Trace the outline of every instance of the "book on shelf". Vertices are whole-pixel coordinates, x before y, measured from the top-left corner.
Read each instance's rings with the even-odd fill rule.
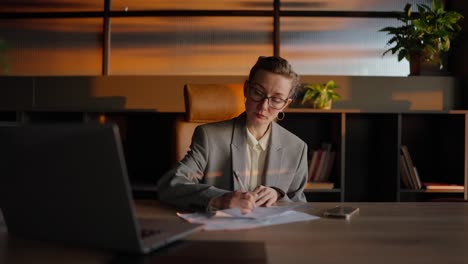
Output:
[[[314,150],[312,154],[311,160],[309,164],[309,173],[308,177],[309,181],[313,181],[314,179],[315,173],[317,169],[318,165],[320,161],[320,158],[322,154],[322,150],[320,149],[316,150]]]
[[[326,189],[330,190],[334,188],[334,183],[332,182],[308,182],[305,187],[305,189],[314,190]]]
[[[406,189],[412,189],[414,188],[411,181],[408,168],[406,164],[405,158],[404,158],[403,154],[400,154],[400,166],[401,178],[403,185]]]
[[[332,170],[334,161],[336,155],[336,151],[332,151],[332,143],[323,142],[320,148],[313,151],[311,157],[309,164],[309,176],[308,178],[310,182],[318,181],[323,182],[328,181]]]
[[[317,169],[317,173],[314,179],[315,181],[319,181],[323,182],[328,180],[329,176],[329,175],[325,174],[327,173],[328,166],[329,167],[332,160],[331,154],[332,152],[332,145],[329,143],[326,142],[322,143],[322,155],[319,166]],[[328,169],[331,170],[331,169],[332,168]]]
[[[401,145],[401,152],[404,158],[404,164],[406,164],[406,167],[409,175],[410,183],[412,187],[412,189],[420,189],[422,188],[420,179],[416,168],[413,163],[412,159],[408,150],[407,146],[403,145]]]
[[[420,177],[418,171],[416,167],[413,167],[414,173],[415,173],[416,183],[417,189],[422,189],[422,187],[423,189],[422,184],[420,180]]]
[[[439,190],[443,191],[446,190],[448,191],[453,190],[464,191],[464,185],[458,184],[447,183],[441,182],[423,182],[422,185],[426,190]]]
[[[327,160],[325,166],[324,171],[322,175],[323,177],[320,179],[323,181],[327,181],[329,180],[332,169],[334,162],[336,154],[336,152],[335,151],[331,151],[328,153]]]
[[[328,158],[328,150],[323,148],[321,150],[322,154],[316,172],[314,176],[313,181],[322,181],[324,168],[327,165],[325,165]]]

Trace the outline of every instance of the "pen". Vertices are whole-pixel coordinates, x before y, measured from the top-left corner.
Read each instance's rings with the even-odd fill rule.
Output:
[[[247,187],[246,188],[245,184],[238,175],[237,172],[234,172],[234,175],[241,189],[241,192],[246,193],[250,192],[249,191]],[[254,207],[256,207],[255,202],[254,203]],[[257,195],[255,194],[254,194],[255,196]]]
[[[241,192],[248,192],[248,188],[245,185],[245,184],[240,178],[237,173],[238,172],[234,172],[234,175],[241,189]]]

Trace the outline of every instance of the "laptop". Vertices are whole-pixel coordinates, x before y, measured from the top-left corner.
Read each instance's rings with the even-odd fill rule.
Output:
[[[45,240],[96,248],[141,253],[147,253],[164,246],[200,229],[202,225],[192,224],[178,218],[148,219],[137,219],[135,213],[123,150],[117,125],[112,124],[82,123],[67,123],[65,124],[0,124],[0,205],[9,234],[23,238]]]

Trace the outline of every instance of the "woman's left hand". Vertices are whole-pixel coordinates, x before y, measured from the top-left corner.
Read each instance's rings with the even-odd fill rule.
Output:
[[[278,193],[275,189],[261,185],[257,187],[256,187],[253,193],[257,194],[255,204],[257,207],[260,206],[264,206],[268,207],[274,204],[278,199]]]

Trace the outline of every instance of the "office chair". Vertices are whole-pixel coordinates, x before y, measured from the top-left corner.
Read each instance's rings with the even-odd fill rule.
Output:
[[[175,153],[174,162],[180,161],[185,155],[189,149],[193,133],[197,126],[206,123],[230,119],[236,117],[244,111],[245,111],[243,89],[243,84],[187,84],[184,86],[185,118],[176,119],[175,130]]]

